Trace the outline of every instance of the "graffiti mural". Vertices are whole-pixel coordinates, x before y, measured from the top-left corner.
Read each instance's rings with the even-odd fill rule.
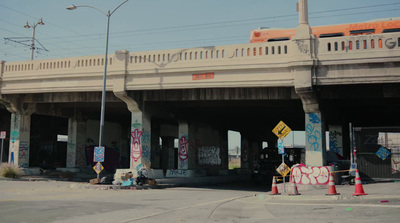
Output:
[[[187,169],[188,167],[188,137],[186,136],[182,136],[179,140],[179,148],[178,152],[179,162],[179,169]]]
[[[391,149],[392,153],[391,158],[391,162],[392,174],[400,173],[400,148],[393,148]]]
[[[308,118],[307,118],[306,133],[307,144],[308,144],[312,154],[318,152],[322,152],[322,149],[320,145],[321,141],[321,133],[319,129],[321,128],[321,120],[318,114],[316,113],[307,113]]]
[[[171,177],[187,177],[189,175],[189,171],[184,169],[180,169],[176,170],[177,169],[170,169],[172,170],[168,170],[168,176]]]
[[[142,158],[144,159],[144,163],[150,163],[151,159],[151,152],[150,148],[151,144],[151,136],[149,132],[150,131],[144,131],[141,142],[142,146]]]
[[[294,166],[296,167],[292,167],[291,173],[291,177],[290,182],[294,182],[292,181],[295,180],[297,184],[310,185],[324,185],[328,184],[329,176],[329,172],[330,172],[328,168],[323,166],[318,167],[298,166]]]
[[[215,146],[205,146],[198,149],[198,159],[199,165],[204,166],[212,166],[221,165],[220,150],[220,148]]]
[[[132,162],[138,162],[142,155],[141,142],[141,137],[143,134],[143,132],[138,129],[136,129],[132,132],[131,133],[132,140],[131,151],[131,156]]]
[[[19,150],[19,165],[22,167],[28,167],[29,159],[29,142],[27,141],[20,141]]]
[[[342,134],[340,126],[331,126],[329,130],[329,147],[330,151],[333,151],[337,153],[338,154],[343,155],[342,138]]]

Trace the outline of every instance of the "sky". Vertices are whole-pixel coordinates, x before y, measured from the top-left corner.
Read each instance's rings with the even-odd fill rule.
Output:
[[[259,27],[295,28],[298,24],[298,14],[296,10],[296,0],[167,0],[130,0],[111,15],[110,27],[109,53],[113,53],[117,50],[126,50],[134,52],[222,45],[241,44],[249,42],[250,31]],[[71,11],[65,8],[71,5],[91,5],[105,12],[114,10],[123,0],[0,0],[0,7],[0,60],[9,61],[23,61],[30,60],[30,47],[12,41],[29,40],[32,36],[32,28],[28,29],[24,28],[24,24],[35,25],[42,17],[45,25],[36,25],[36,39],[49,51],[41,50],[36,50],[34,60],[53,58],[72,57],[105,54],[105,39],[107,16],[92,8],[81,7]],[[380,18],[400,17],[400,0],[309,0],[309,18],[311,26],[362,22]]]

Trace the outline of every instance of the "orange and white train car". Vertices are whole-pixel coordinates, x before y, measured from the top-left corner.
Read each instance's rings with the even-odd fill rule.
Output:
[[[351,36],[358,35],[375,34],[396,32],[400,32],[400,17],[395,18],[383,19],[360,23],[347,24],[333,25],[312,27],[312,33],[318,38],[338,37],[343,36]],[[266,29],[260,28],[252,31],[251,30],[250,43],[265,42],[286,41],[291,39],[296,33],[296,29]]]

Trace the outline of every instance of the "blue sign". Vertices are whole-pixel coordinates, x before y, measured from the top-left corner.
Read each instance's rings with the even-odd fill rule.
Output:
[[[279,140],[278,145],[278,154],[285,154],[285,150],[284,146],[283,141]]]
[[[105,147],[95,147],[94,150],[94,162],[104,162],[105,152]]]
[[[384,160],[390,155],[390,151],[387,149],[383,147],[380,147],[380,148],[376,153],[377,156],[383,160]]]

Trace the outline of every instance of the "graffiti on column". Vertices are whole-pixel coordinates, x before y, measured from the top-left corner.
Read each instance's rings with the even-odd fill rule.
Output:
[[[400,173],[400,148],[391,148],[392,155],[391,156],[391,160],[392,174]]]
[[[15,140],[13,137],[11,147],[10,161],[10,164],[14,164],[15,163],[14,156],[15,144]]]
[[[139,160],[142,156],[142,152],[141,137],[143,134],[144,133],[140,130],[142,126],[142,124],[137,121],[139,120],[136,120],[135,123],[132,124],[132,128],[134,128],[134,129],[131,133],[132,140],[131,151],[131,166],[135,166],[135,164],[134,163],[139,161]]]
[[[322,152],[322,150],[320,146],[321,133],[316,127],[321,124],[321,120],[318,114],[316,113],[307,113],[307,114],[309,118],[309,122],[306,127],[306,139],[310,146],[311,153]]]
[[[198,157],[199,165],[204,166],[212,166],[221,165],[220,150],[220,148],[215,146],[205,146],[198,149]]]
[[[11,123],[12,121],[11,132],[11,149],[10,160],[10,164],[14,164],[16,155],[15,154],[17,149],[19,153],[19,145],[20,131],[19,133],[20,125],[20,115],[18,114],[12,114],[12,118]],[[18,156],[17,158],[19,158]]]
[[[343,155],[341,144],[342,133],[338,131],[334,130],[329,132],[329,149],[332,151],[336,152],[338,154]]]
[[[19,150],[19,165],[22,167],[28,167],[29,155],[29,143],[26,141],[20,141]]]
[[[179,162],[179,167],[182,169],[187,169],[188,167],[188,146],[187,148],[188,142],[188,137],[186,136],[182,136],[179,140],[179,149],[178,153],[180,164]]]
[[[144,159],[144,163],[150,163],[150,158],[151,152],[150,148],[151,142],[151,136],[149,132],[150,131],[144,131],[144,132],[142,136],[142,158]]]
[[[142,154],[141,143],[140,139],[143,134],[143,132],[138,129],[135,129],[132,133],[131,131],[132,143],[131,152],[131,156],[134,162],[136,162],[141,158]]]

